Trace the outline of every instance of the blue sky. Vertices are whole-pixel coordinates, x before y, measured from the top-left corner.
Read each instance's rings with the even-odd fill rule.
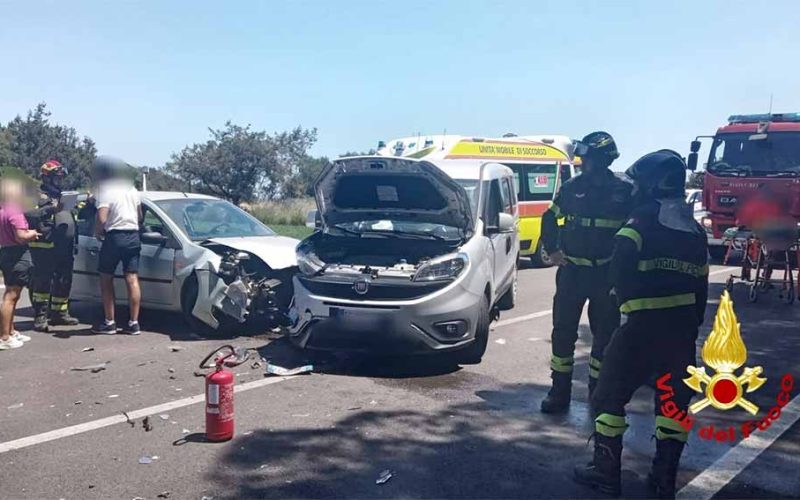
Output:
[[[602,128],[615,135],[623,155],[614,167],[622,168],[647,151],[669,146],[685,154],[694,135],[712,133],[730,113],[765,112],[774,93],[774,111],[800,111],[800,38],[797,34],[800,9],[796,1],[498,1],[433,0],[423,1],[141,1],[49,2],[0,0],[0,121],[4,122],[46,100],[56,121],[71,125],[95,140],[101,153],[116,154],[135,164],[161,165],[186,144],[207,140],[207,127],[219,127],[227,120],[274,132],[299,125],[318,128],[320,138],[312,153],[333,156],[348,150],[366,150],[382,139],[418,133],[455,133],[490,136],[512,131],[519,134],[560,133],[577,136]]]

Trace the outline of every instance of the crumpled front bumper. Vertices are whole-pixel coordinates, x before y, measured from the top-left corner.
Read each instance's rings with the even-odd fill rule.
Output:
[[[460,349],[473,342],[482,294],[473,292],[464,286],[463,281],[457,281],[447,287],[417,299],[398,301],[357,301],[325,296],[313,295],[295,276],[294,281],[294,303],[289,313],[293,324],[289,330],[289,338],[294,344],[303,348],[326,350],[344,350],[368,352],[401,353],[405,354],[439,352]],[[436,324],[461,320],[466,322],[466,331],[454,338],[448,337]]]

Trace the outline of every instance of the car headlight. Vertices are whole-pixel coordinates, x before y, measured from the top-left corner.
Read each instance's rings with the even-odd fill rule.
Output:
[[[414,275],[413,281],[430,281],[452,279],[460,275],[469,263],[469,257],[463,253],[447,255],[430,260],[421,266]]]
[[[297,252],[296,256],[299,270],[306,275],[315,275],[324,269],[325,264],[313,253]]]

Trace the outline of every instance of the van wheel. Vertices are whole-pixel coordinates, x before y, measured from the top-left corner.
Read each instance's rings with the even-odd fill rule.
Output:
[[[550,267],[553,265],[551,260],[549,256],[543,247],[541,240],[537,244],[535,253],[530,256],[531,262],[534,267],[543,268]]]
[[[475,340],[467,347],[455,353],[456,357],[456,362],[460,364],[479,364],[487,348],[490,326],[490,312],[488,299],[484,296],[481,303],[476,327]]]
[[[181,309],[185,322],[198,334],[204,336],[216,336],[223,335],[231,331],[235,323],[233,320],[227,321],[226,318],[216,318],[219,322],[219,326],[215,329],[204,323],[193,315],[192,311],[197,300],[199,287],[197,276],[193,273],[186,279],[181,292]]]
[[[511,286],[497,302],[497,308],[501,311],[505,311],[513,309],[515,307],[517,295],[518,287],[518,277],[517,272],[515,269],[513,281]]]

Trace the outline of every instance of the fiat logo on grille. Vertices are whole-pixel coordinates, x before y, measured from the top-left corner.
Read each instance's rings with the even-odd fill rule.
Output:
[[[358,280],[354,283],[353,287],[356,293],[363,295],[368,292],[370,283],[368,279],[364,278]]]

